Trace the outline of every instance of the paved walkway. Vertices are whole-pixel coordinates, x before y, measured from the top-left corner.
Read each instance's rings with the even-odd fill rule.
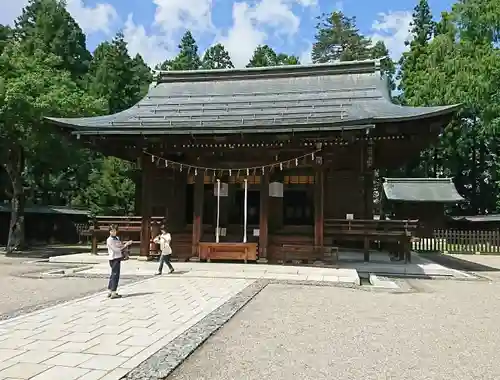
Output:
[[[171,276],[192,277],[222,278],[259,279],[289,280],[296,281],[308,281],[338,283],[343,283],[359,285],[360,281],[357,271],[355,269],[294,266],[250,264],[207,263],[186,262],[173,263],[176,272]],[[152,276],[157,272],[158,266],[158,262],[149,262],[134,260],[130,260],[122,265],[121,271],[122,275],[142,276]],[[102,275],[109,275],[109,262],[104,263],[90,265],[77,273],[81,274]],[[61,257],[62,261],[67,257]]]
[[[69,302],[0,323],[0,380],[26,379],[39,380],[118,380],[153,354],[253,282],[245,279],[203,278],[187,278],[162,276],[119,288],[125,296],[121,299],[109,300],[104,293]]]
[[[324,277],[323,281],[346,282],[359,284],[359,278],[358,273],[372,273],[386,275],[429,276],[439,276],[463,278],[469,277],[466,273],[439,265],[416,254],[412,254],[412,263],[396,262],[390,261],[388,255],[384,253],[375,252],[371,254],[371,262],[360,261],[362,257],[360,252],[341,252],[340,256],[339,269],[301,266],[250,264],[242,264],[182,262],[173,264],[179,271],[192,273],[187,275],[201,276],[204,274],[209,277],[214,275],[225,276],[231,272],[231,277],[246,278],[273,278],[278,279],[320,281],[320,276]],[[81,273],[91,274],[107,274],[109,270],[109,265],[107,261],[107,254],[93,255],[85,254],[70,255],[51,257],[49,262],[58,263],[86,264],[94,267]],[[156,271],[157,263],[132,260],[127,263],[125,270],[127,275],[151,275]]]

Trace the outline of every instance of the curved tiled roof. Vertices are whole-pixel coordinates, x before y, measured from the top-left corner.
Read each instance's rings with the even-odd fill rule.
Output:
[[[303,66],[285,66],[269,68],[159,72],[147,95],[133,107],[113,115],[85,118],[47,118],[53,122],[77,129],[78,133],[99,134],[115,133],[174,134],[278,132],[327,130],[354,128],[369,124],[427,118],[452,113],[458,106],[432,107],[404,107],[391,103],[386,82],[379,69],[379,60]]]

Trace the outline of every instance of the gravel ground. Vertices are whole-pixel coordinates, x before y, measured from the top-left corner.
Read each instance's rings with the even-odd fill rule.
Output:
[[[58,278],[40,278],[39,274],[53,269],[68,267],[64,265],[43,263],[28,263],[31,259],[21,258],[8,258],[0,256],[0,320],[22,314],[55,304],[104,290],[108,286],[105,278],[66,277]],[[130,279],[122,279],[122,285],[133,280]]]
[[[268,285],[241,311],[169,376],[168,380],[197,379],[225,380],[234,379],[256,380],[273,379],[339,379],[449,380],[500,379],[500,363],[497,359],[500,351],[500,332],[496,310],[500,309],[500,282],[479,281],[475,282],[412,280],[413,293],[369,292],[345,288],[280,285]]]

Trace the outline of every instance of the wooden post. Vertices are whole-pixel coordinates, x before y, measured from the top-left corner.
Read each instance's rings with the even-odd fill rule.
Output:
[[[320,156],[316,158],[317,162],[315,167],[314,200],[314,213],[315,217],[314,232],[314,243],[315,249],[322,252],[322,249],[324,245],[324,179],[324,170],[322,166],[322,162],[323,158]]]
[[[141,223],[140,246],[140,256],[146,258],[149,256],[150,249],[151,235],[151,195],[152,187],[151,189],[152,175],[152,165],[151,157],[145,154],[142,154],[141,159],[141,175],[142,179],[141,184],[141,214],[142,218]]]
[[[367,131],[366,140],[363,140],[362,153],[362,160],[363,192],[363,219],[368,220],[373,219],[372,211],[373,199],[373,141],[369,137],[369,131]],[[370,259],[370,242],[367,236],[364,240],[364,261],[368,262]]]
[[[195,176],[194,191],[194,200],[193,217],[192,254],[191,252],[192,257],[198,256],[198,246],[202,235],[203,217],[204,190],[204,173],[199,173]]]
[[[268,223],[269,201],[269,179],[270,177],[269,170],[266,168],[261,176],[260,191],[260,209],[259,232],[259,263],[267,263],[268,234]]]

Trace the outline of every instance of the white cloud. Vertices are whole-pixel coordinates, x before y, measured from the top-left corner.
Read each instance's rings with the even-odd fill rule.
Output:
[[[129,53],[133,56],[139,53],[148,64],[152,67],[170,57],[175,53],[175,46],[169,45],[168,40],[161,35],[151,34],[149,36],[143,25],[136,25],[133,20],[133,15],[129,15],[124,27],[123,30],[124,37],[128,44]]]
[[[86,7],[82,0],[67,0],[67,9],[75,19],[83,30],[88,34],[95,32],[101,31],[106,33],[110,33],[110,27],[117,18],[117,13],[112,5],[105,3],[100,3],[92,7]],[[23,8],[28,4],[28,0],[20,0],[6,1],[2,0],[0,3],[0,24],[4,24],[13,25],[15,20],[21,13]]]
[[[383,41],[386,45],[393,59],[397,60],[406,49],[405,42],[411,38],[411,34],[409,32],[410,23],[412,20],[412,13],[409,11],[393,11],[395,12],[379,13],[378,18],[372,24],[372,29],[373,33],[370,37],[375,41]]]
[[[311,43],[309,43],[306,49],[305,49],[300,53],[299,58],[300,63],[305,65],[313,63],[312,62],[312,52],[313,44]]]
[[[297,4],[303,7],[312,7],[317,4],[316,0],[262,0],[254,5],[245,2],[233,3],[233,24],[231,28],[218,39],[228,50],[236,67],[242,67],[247,64],[257,46],[265,43],[269,35],[274,35],[287,38],[293,36],[298,32],[300,24],[300,19],[293,11],[292,6]]]
[[[192,31],[205,31],[213,29],[212,18],[212,0],[153,0],[153,3],[157,6],[154,19],[154,25],[158,26],[160,29],[168,35],[180,29],[188,29]]]
[[[110,33],[110,28],[114,22],[118,19],[118,15],[115,9],[111,4],[105,3],[99,3],[94,6],[86,7],[84,4],[83,0],[67,0],[67,8],[83,30],[88,34],[101,31],[106,33]]]
[[[251,16],[252,11],[248,4],[243,2],[244,3],[234,3],[232,13],[233,21],[233,25],[226,35],[220,38],[219,41],[223,44],[230,54],[233,64],[237,67],[244,67],[248,62],[251,57],[256,46],[263,44],[267,36],[265,32],[256,28],[255,22]]]

